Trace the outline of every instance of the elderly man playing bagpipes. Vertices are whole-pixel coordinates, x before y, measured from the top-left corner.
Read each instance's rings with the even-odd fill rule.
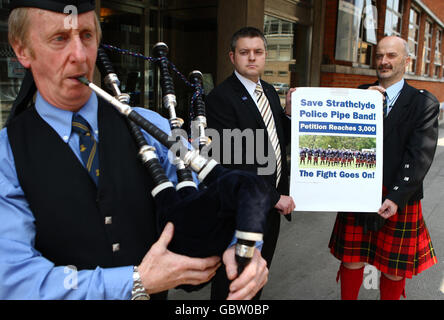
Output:
[[[160,140],[167,144],[171,130],[167,120],[150,110],[137,108],[137,113],[127,105],[100,91],[103,97],[90,90],[101,33],[94,1],[30,0],[12,0],[9,24],[9,40],[19,60],[27,72],[6,127],[0,131],[0,215],[2,223],[0,229],[0,299],[150,299],[166,299],[166,290],[180,286],[188,290],[211,279],[220,265],[221,256],[232,281],[227,299],[250,299],[267,282],[268,268],[253,242],[260,240],[261,220],[254,227],[243,227],[247,219],[235,216],[240,211],[252,215],[258,206],[268,207],[267,190],[255,176],[231,172],[189,150],[178,162],[195,170],[203,184],[202,191],[179,194],[172,186],[177,183],[176,168],[169,162],[168,149]],[[74,5],[78,11],[77,26],[66,27],[66,5]],[[235,231],[239,239],[246,235],[246,242],[236,247],[236,260],[234,247],[228,248]],[[244,252],[248,265],[238,270]],[[201,213],[197,207],[213,205]],[[235,191],[243,194],[233,200]],[[36,90],[35,104],[30,103]],[[139,147],[140,151],[143,162],[138,159]],[[165,182],[165,176],[174,182]]]

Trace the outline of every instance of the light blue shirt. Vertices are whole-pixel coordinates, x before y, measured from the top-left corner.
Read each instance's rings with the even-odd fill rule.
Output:
[[[93,270],[80,270],[76,272],[64,266],[55,267],[53,263],[41,255],[34,247],[36,234],[33,215],[18,180],[13,156],[9,142],[6,127],[0,131],[0,284],[0,299],[129,299],[133,283],[132,276],[133,267],[102,268],[98,267]],[[72,134],[71,130],[72,112],[55,108],[48,103],[38,94],[36,100],[36,109],[39,114],[72,149],[80,161],[79,143],[77,134]],[[172,183],[177,184],[176,169],[168,160],[168,150],[157,141],[143,131],[148,143],[156,148],[158,157]],[[96,95],[93,93],[87,103],[78,113],[86,119],[94,131],[95,138],[99,140],[97,113],[98,103]],[[156,113],[142,108],[135,108],[137,112],[164,131],[170,133],[168,121]]]
[[[400,81],[392,85],[388,88],[386,90],[387,98],[386,96],[387,102],[387,114],[390,112],[397,100],[404,85],[404,79],[401,79]]]

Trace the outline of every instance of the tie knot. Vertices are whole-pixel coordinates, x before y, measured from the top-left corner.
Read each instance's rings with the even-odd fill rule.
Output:
[[[90,134],[90,127],[87,121],[81,116],[77,114],[74,114],[72,120],[72,125],[73,131],[77,132],[79,134]]]
[[[257,84],[255,90],[255,91],[257,94],[261,94],[263,93],[263,89],[261,85],[259,84]]]

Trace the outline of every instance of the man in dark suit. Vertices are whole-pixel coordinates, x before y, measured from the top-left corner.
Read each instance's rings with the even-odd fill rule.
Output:
[[[227,167],[255,172],[264,177],[275,190],[273,196],[275,207],[269,214],[261,253],[269,269],[274,252],[278,236],[280,224],[280,214],[286,215],[288,220],[295,207],[293,199],[288,195],[289,191],[288,171],[286,157],[286,147],[290,141],[290,96],[294,89],[288,90],[285,111],[281,106],[278,94],[271,85],[259,78],[264,69],[266,56],[266,40],[262,32],[255,28],[245,27],[233,34],[229,56],[235,70],[233,74],[211,91],[206,100],[208,127],[217,130],[224,143],[230,145],[230,150],[223,149],[225,154],[221,157],[223,165]],[[228,292],[229,283],[224,269],[220,268],[213,282],[211,299],[224,299]],[[234,142],[224,140],[224,129],[239,129],[242,133],[251,133],[254,140],[248,140],[248,134],[242,144],[242,150],[237,149]],[[248,151],[253,144],[257,148],[254,156]],[[234,275],[228,275],[229,280],[233,279]],[[267,161],[262,157],[267,155]],[[226,151],[232,152],[227,156]],[[261,297],[259,292],[256,298]]]
[[[407,43],[401,38],[392,36],[383,38],[378,44],[376,51],[376,61],[378,82],[370,85],[364,85],[359,88],[378,90],[384,95],[383,194],[383,202],[377,214],[342,213],[338,214],[329,245],[332,254],[342,262],[337,279],[341,278],[341,299],[357,299],[363,276],[364,263],[371,264],[381,271],[380,286],[380,299],[399,300],[401,295],[405,295],[405,278],[409,278],[438,263],[429,234],[422,215],[421,200],[423,196],[423,180],[431,165],[436,148],[438,133],[438,120],[439,104],[436,98],[428,92],[411,87],[404,79],[405,68],[410,62]]]

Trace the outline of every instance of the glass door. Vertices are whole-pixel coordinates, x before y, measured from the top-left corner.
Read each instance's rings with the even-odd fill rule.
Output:
[[[217,1],[211,0],[165,0],[161,2],[161,36],[159,40],[165,42],[169,48],[169,59],[186,78],[192,70],[198,70],[203,74],[204,80],[204,89],[205,93],[209,93],[213,87],[216,78],[217,60],[217,47],[216,43],[217,35]],[[189,128],[189,103],[192,91],[174,72],[171,72],[175,85],[176,95],[178,104],[176,110],[179,117],[183,118],[185,122],[183,128]]]
[[[149,20],[149,9],[145,8],[143,3],[130,5],[126,5],[111,1],[102,1],[100,12],[100,20],[103,33],[102,43],[114,46],[147,56],[146,45],[150,33],[146,31],[147,20]],[[133,106],[147,107],[154,105],[155,100],[153,88],[154,78],[153,66],[141,59],[128,55],[122,55],[112,51],[107,51],[108,55],[119,78],[122,92],[129,94],[131,98],[130,103]]]
[[[9,0],[0,0],[0,80],[0,128],[3,127],[10,113],[12,105],[18,94],[25,71],[23,67],[17,59],[14,52],[10,46],[8,40],[8,27],[7,23],[9,14]]]

